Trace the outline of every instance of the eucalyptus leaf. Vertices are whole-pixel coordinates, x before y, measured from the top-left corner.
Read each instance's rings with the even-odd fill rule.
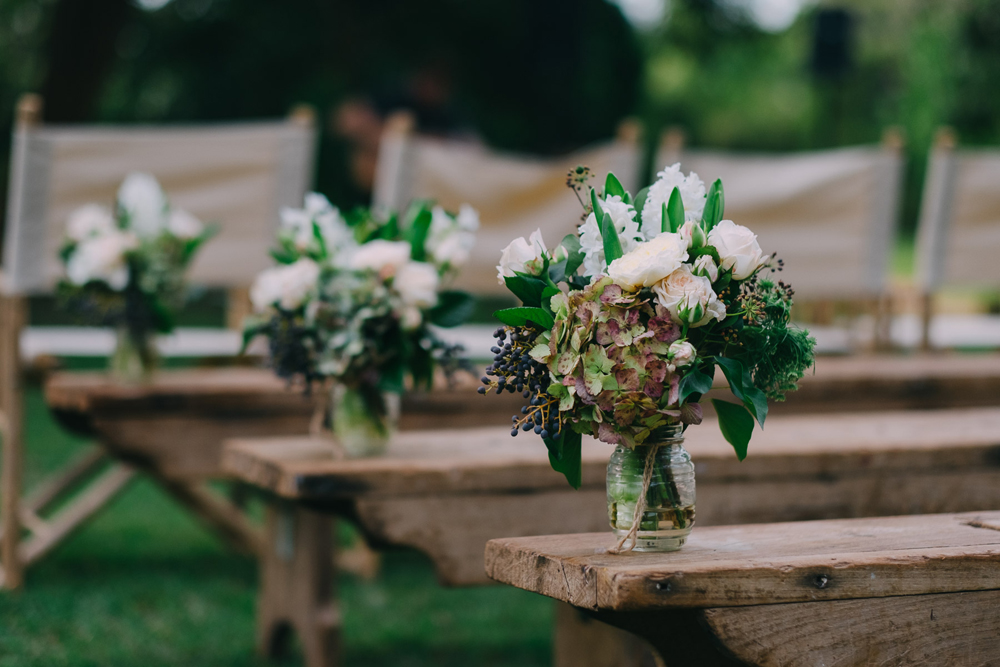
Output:
[[[753,417],[744,406],[717,399],[712,399],[712,403],[716,411],[721,432],[725,438],[733,447],[740,462],[746,458],[749,444],[753,431]]]
[[[554,319],[552,315],[545,310],[539,307],[516,307],[499,310],[494,312],[494,316],[503,323],[509,326],[523,326],[529,323],[533,323],[538,325],[545,329],[550,329],[554,324]]]
[[[543,439],[548,450],[551,467],[556,471],[562,473],[570,485],[575,489],[579,489],[582,483],[582,438],[581,434],[569,428],[563,428],[562,435],[560,439]]]

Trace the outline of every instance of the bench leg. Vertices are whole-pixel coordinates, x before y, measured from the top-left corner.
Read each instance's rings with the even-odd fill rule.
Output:
[[[294,630],[302,645],[306,667],[335,667],[339,662],[339,639],[340,620],[333,589],[334,577],[332,554],[334,547],[332,534],[333,520],[328,516],[300,508],[277,504],[267,510],[266,544],[260,560],[261,584],[258,602],[258,651],[266,657],[277,657],[286,650],[290,632]]]
[[[556,601],[553,649],[553,667],[662,667],[662,663],[648,644],[636,635],[594,619],[586,613],[566,603]]]

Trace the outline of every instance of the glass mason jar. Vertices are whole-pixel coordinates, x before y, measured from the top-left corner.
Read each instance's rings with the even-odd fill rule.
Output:
[[[659,445],[652,461],[652,473],[633,551],[645,552],[674,551],[682,547],[691,531],[695,517],[695,471],[689,455],[683,446],[683,434],[681,426],[672,425],[653,433],[645,443],[632,450],[620,445],[616,447],[607,467],[607,491],[609,518],[615,534],[619,539],[628,534],[633,525],[637,503],[642,492],[644,468],[651,447]]]
[[[126,326],[119,326],[116,331],[116,345],[110,360],[110,371],[113,377],[121,381],[129,383],[137,383],[148,379],[157,365],[158,357],[153,337],[141,334],[137,335]]]
[[[364,385],[356,387],[336,383],[331,392],[331,417],[333,434],[348,456],[354,458],[380,455],[384,453],[392,437],[398,429],[400,410],[400,394],[380,391],[376,388]]]

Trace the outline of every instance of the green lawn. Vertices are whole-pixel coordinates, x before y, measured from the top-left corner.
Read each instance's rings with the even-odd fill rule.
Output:
[[[0,667],[236,665],[264,665],[254,654],[254,602],[257,572],[253,561],[230,553],[145,479],[132,486],[105,511],[29,573],[24,591],[0,594]],[[531,594],[500,586],[465,589],[443,589],[436,584],[430,565],[416,553],[399,551],[386,555],[381,576],[369,583],[344,575],[339,583],[344,615],[345,665],[374,666],[544,665],[549,663],[552,608],[548,601]],[[83,444],[61,431],[49,417],[37,387],[27,391],[27,477],[35,481]],[[301,664],[294,654],[285,665]]]

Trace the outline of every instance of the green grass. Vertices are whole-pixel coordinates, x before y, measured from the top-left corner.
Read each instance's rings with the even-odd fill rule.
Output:
[[[265,665],[254,654],[254,611],[257,572],[253,560],[231,554],[149,481],[136,482],[93,521],[29,572],[24,591],[0,594],[0,667],[85,666]],[[369,583],[344,575],[338,583],[344,618],[343,638],[345,665],[395,666],[544,665],[549,663],[552,610],[550,602],[533,594],[498,586],[448,590],[437,585],[430,564],[417,553],[400,551],[387,553],[380,577]],[[82,442],[67,435],[50,418],[37,388],[30,388],[26,396],[27,479],[34,482],[79,448]],[[300,665],[300,658],[293,654],[283,665]]]

